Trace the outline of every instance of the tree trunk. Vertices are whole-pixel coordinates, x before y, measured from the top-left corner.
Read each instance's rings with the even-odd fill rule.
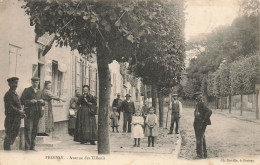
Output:
[[[151,90],[152,96],[152,106],[153,106],[155,110],[155,114],[157,114],[157,89],[156,85],[152,84],[152,92]]]
[[[231,106],[232,108],[231,104],[232,102],[231,98],[232,100],[231,93],[228,98],[229,98],[228,102],[229,100],[229,113],[231,113]]]
[[[243,95],[241,93],[241,107],[240,116],[242,116],[243,112]]]
[[[215,96],[215,111],[218,107],[217,106],[217,96]]]
[[[168,110],[167,112],[166,125],[166,129],[167,127],[167,126],[169,118],[169,112],[171,109],[172,95],[171,91],[169,94]]]
[[[144,87],[144,105],[147,99],[147,88],[145,84]]]
[[[221,113],[223,109],[222,100],[222,96],[220,96],[220,105]]]
[[[259,90],[256,90],[256,119],[259,119],[259,109],[258,100],[259,96],[258,96],[259,94]]]
[[[158,90],[159,100],[159,127],[163,127],[164,119],[163,121],[164,117],[164,98],[161,91],[162,90]]]
[[[98,122],[98,154],[109,154],[110,152],[109,137],[109,120],[108,116],[109,112],[109,109],[108,109],[110,101],[111,83],[110,81],[111,77],[108,64],[108,60],[105,53],[106,52],[105,48],[101,46],[97,48],[97,63],[98,67],[99,87],[99,101]]]

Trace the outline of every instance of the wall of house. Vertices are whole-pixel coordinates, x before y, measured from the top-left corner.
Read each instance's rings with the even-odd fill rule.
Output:
[[[0,82],[0,130],[4,129],[4,121],[3,123],[5,117],[4,112],[4,105],[3,98],[5,94],[9,88],[6,79],[12,76],[16,76],[20,78],[17,91],[20,96],[24,88],[30,86],[31,82],[30,81],[32,74],[32,65],[37,63],[37,55],[36,46],[34,41],[35,35],[33,27],[30,26],[29,18],[25,15],[24,10],[20,7],[23,5],[23,1],[11,0],[0,1],[0,31],[1,35],[0,44],[0,70],[1,68],[0,77],[1,77]],[[15,60],[17,56],[17,63],[15,63]],[[11,61],[9,61],[9,57],[11,57]],[[16,71],[14,70],[16,65]]]
[[[125,99],[124,95],[125,97],[125,92],[123,86],[123,78],[120,72],[120,64],[116,61],[114,60],[110,65],[109,63],[109,67],[111,76],[111,85],[110,102],[110,106],[112,106],[112,103],[115,98],[117,98],[117,93],[120,93],[121,95],[121,99],[123,100]]]

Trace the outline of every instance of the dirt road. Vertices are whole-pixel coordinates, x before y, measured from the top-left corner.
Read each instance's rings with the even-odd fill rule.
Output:
[[[207,127],[205,136],[206,136],[208,155],[209,158],[218,158],[235,157],[251,155],[255,156],[256,155],[260,155],[260,124],[227,117],[226,116],[214,113],[214,109],[211,117],[212,125]],[[189,159],[193,159],[196,155],[195,146],[195,138],[193,126],[193,121],[194,119],[193,114],[194,110],[190,108],[184,108],[180,126],[181,130],[182,140],[181,152],[180,150],[179,158]]]

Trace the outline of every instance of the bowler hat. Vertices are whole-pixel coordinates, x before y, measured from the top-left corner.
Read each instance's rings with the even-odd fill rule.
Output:
[[[131,97],[131,95],[130,94],[126,94],[125,98],[126,97]]]
[[[33,77],[30,79],[34,82],[39,81],[41,79],[38,77]]]
[[[9,82],[13,82],[11,81],[19,80],[19,78],[17,77],[11,77],[6,80]]]

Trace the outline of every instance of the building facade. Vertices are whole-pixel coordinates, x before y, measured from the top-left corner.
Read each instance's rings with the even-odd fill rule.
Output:
[[[34,28],[30,26],[29,18],[21,7],[24,3],[23,1],[11,0],[5,0],[0,2],[0,30],[1,34],[0,45],[0,77],[1,75],[0,84],[0,149],[2,149],[2,142],[5,135],[4,130],[4,121],[5,117],[4,112],[4,104],[3,99],[4,95],[9,89],[6,79],[13,76],[19,77],[19,82],[17,90],[18,93],[21,97],[23,90],[31,85],[31,77],[36,76],[40,78],[40,89],[44,88],[44,82],[48,80],[52,82],[52,93],[57,96],[63,98],[66,102],[53,101],[53,112],[55,127],[54,136],[59,137],[67,133],[69,102],[71,98],[75,96],[75,90],[77,89],[82,90],[83,85],[89,85],[91,94],[99,98],[98,75],[95,50],[92,55],[93,59],[87,59],[86,57],[82,56],[76,51],[71,51],[69,47],[55,47],[56,43],[54,42],[54,35],[46,34],[40,37],[35,37]],[[140,91],[141,81],[128,74],[125,69],[122,73],[122,65],[115,61],[109,65],[109,67],[111,74],[111,84],[110,107],[117,93],[121,93],[122,99],[125,99],[125,94],[131,94],[137,109],[141,102]],[[11,149],[21,149],[24,147],[23,130],[24,125],[22,121],[20,133],[15,142]]]

